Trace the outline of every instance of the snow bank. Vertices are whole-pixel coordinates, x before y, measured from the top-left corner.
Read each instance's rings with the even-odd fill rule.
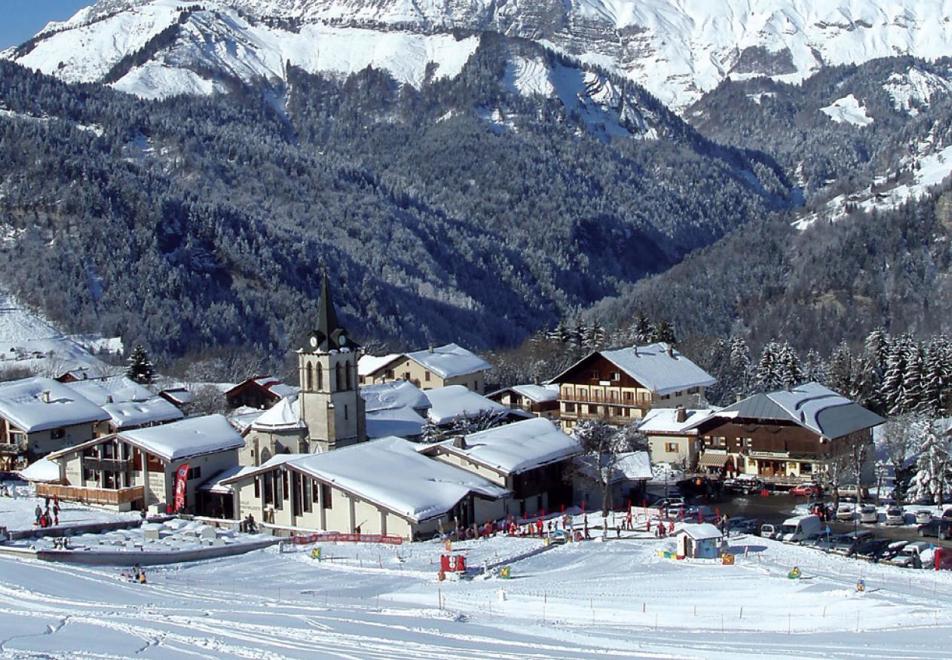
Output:
[[[820,111],[829,117],[836,123],[849,123],[859,127],[867,126],[873,123],[873,118],[868,115],[866,109],[852,93],[835,101],[829,106],[821,108]]]

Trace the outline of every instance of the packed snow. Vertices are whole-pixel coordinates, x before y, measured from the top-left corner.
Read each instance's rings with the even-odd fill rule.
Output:
[[[826,115],[835,123],[848,123],[857,126],[863,127],[873,123],[873,118],[868,115],[866,109],[852,93],[845,97],[838,99],[828,106],[821,108],[820,111]]]
[[[29,530],[35,528],[35,510],[38,505],[44,511],[47,505],[46,499],[34,496],[32,487],[17,481],[7,481],[2,484],[5,495],[0,498],[0,527],[5,527],[9,530]],[[139,519],[139,512],[119,512],[91,507],[72,502],[62,501],[60,505],[59,521],[61,526],[94,523],[110,522]],[[48,473],[40,476],[53,476]]]
[[[78,567],[0,557],[0,638],[7,655],[35,654],[179,657],[196,654],[215,657],[506,658],[650,657],[765,658],[862,656],[866,658],[945,658],[952,625],[944,614],[952,602],[952,575],[872,564],[755,538],[730,538],[737,564],[729,567],[709,560],[672,560],[658,554],[674,548],[674,541],[639,538],[567,544],[519,561],[512,560],[541,548],[539,539],[501,537],[452,544],[451,553],[465,555],[469,566],[510,565],[512,579],[435,580],[444,545],[432,542],[396,546],[320,543],[320,560],[312,554],[314,546],[272,548],[233,558],[149,569],[145,586],[121,580],[117,569]],[[786,577],[794,565],[802,570],[803,580]],[[865,580],[865,592],[855,590],[859,579]]]

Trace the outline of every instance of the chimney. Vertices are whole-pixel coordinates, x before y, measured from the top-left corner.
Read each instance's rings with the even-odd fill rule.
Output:
[[[51,392],[48,390],[44,390],[41,394],[41,400],[45,403],[50,403],[51,401]]]
[[[673,348],[671,344],[666,344],[666,352],[669,357],[673,358],[674,356],[674,352]]]
[[[106,396],[106,403],[109,404],[114,403],[114,401],[112,396],[111,394]]]
[[[434,348],[432,344],[432,343],[428,345],[428,351],[429,353],[433,353],[434,352]]]
[[[686,422],[687,416],[686,411],[683,405],[677,405],[675,412],[675,418],[677,423],[682,423]]]
[[[454,438],[453,443],[453,447],[464,450],[468,447],[467,446],[466,441],[464,436],[461,435]]]

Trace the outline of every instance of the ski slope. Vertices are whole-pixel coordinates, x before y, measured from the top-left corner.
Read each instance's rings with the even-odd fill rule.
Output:
[[[674,542],[652,538],[570,544],[512,565],[513,578],[438,583],[434,578],[442,546],[433,542],[397,546],[322,545],[323,562],[312,560],[307,545],[286,554],[273,548],[230,559],[151,570],[146,586],[117,581],[115,570],[71,567],[0,557],[0,648],[4,655],[55,654],[77,657],[152,657],[503,658],[634,657],[777,658],[786,657],[945,658],[952,625],[945,614],[952,603],[952,575],[869,564],[755,538],[733,540],[737,566],[663,559],[656,553]],[[539,540],[498,538],[457,544],[472,566],[503,559],[539,546]],[[795,563],[807,579],[790,581],[785,575]],[[868,590],[860,594],[853,586],[861,576]]]

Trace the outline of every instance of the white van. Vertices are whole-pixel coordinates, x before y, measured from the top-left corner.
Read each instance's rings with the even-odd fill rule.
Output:
[[[822,533],[823,527],[822,522],[817,515],[806,515],[786,519],[781,527],[781,539],[786,542],[801,542],[816,538]]]

